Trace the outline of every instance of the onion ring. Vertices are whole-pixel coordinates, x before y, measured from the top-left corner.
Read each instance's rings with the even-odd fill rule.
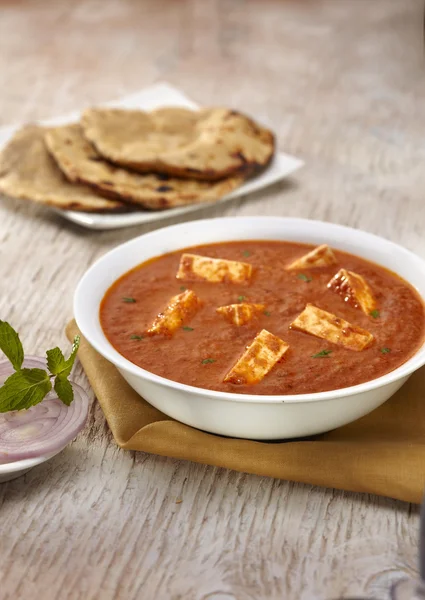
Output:
[[[74,401],[67,407],[58,397],[54,391],[49,392],[42,402],[26,410],[0,413],[0,464],[8,463],[24,459],[42,456],[58,452],[74,439],[86,423],[89,405],[88,395],[79,385],[72,383],[74,394]],[[24,360],[23,366],[27,368],[46,368],[46,359],[32,356]],[[7,361],[0,363],[0,386],[14,371],[12,365]]]

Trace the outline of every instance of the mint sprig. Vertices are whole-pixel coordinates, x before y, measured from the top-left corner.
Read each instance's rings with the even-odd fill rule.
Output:
[[[72,369],[80,343],[80,336],[75,336],[70,356],[66,360],[61,350],[57,347],[47,351],[47,370],[36,368],[22,368],[24,357],[24,352],[22,344],[17,333],[8,322],[0,321],[0,349],[11,362],[15,372],[7,378],[0,390],[0,413],[18,410],[28,409],[42,401],[52,388],[52,379],[55,379],[54,388],[57,395],[63,403],[69,406],[73,400],[74,396],[72,386],[68,379]]]

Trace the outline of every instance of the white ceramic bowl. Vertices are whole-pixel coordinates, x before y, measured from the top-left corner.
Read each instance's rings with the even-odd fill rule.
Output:
[[[397,369],[379,378],[356,386],[325,392],[299,395],[265,396],[227,393],[202,389],[168,380],[136,366],[116,351],[104,335],[99,320],[99,305],[109,286],[125,272],[152,257],[194,245],[234,240],[284,240],[317,244],[327,243],[333,247],[373,261],[396,272],[408,281],[425,297],[425,262],[407,250],[389,241],[361,231],[323,222],[279,217],[236,217],[194,221],[164,228],[136,238],[116,248],[104,256],[89,269],[78,284],[74,299],[74,314],[80,330],[92,346],[104,357],[116,366],[128,383],[151,404],[169,416],[196,428],[222,435],[261,440],[281,439],[307,436],[324,432],[346,424],[372,411],[394,394],[413,372],[425,363],[425,346],[421,347],[413,357]]]

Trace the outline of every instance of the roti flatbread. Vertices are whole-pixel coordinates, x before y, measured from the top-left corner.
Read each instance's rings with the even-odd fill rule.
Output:
[[[211,181],[220,179],[236,173],[243,173],[246,177],[265,167],[272,158],[274,151],[274,137],[271,131],[256,124],[253,120],[238,112],[222,108],[213,108],[196,111],[180,108],[162,108],[149,112],[104,108],[91,108],[84,112],[81,121],[85,137],[90,140],[104,157],[117,164],[142,172],[154,172]]]
[[[67,178],[72,181],[85,183],[102,192],[106,192],[116,197],[152,210],[164,209],[183,205],[216,200],[228,193],[243,183],[244,179],[241,175],[232,177],[216,182],[204,182],[195,180],[172,178],[163,175],[153,174],[141,174],[117,167],[109,163],[102,158],[91,143],[84,137],[80,125],[75,124],[51,129],[46,133],[45,139],[48,149]]]
[[[67,210],[74,210],[92,212],[106,212],[123,210],[126,206],[119,201],[106,199],[88,187],[83,185],[69,183],[47,151],[44,141],[44,135],[47,129],[39,126],[29,125],[18,131],[9,142],[0,154],[0,191],[13,198],[25,199]]]

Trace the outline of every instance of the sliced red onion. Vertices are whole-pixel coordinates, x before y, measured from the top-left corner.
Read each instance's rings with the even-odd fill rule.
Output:
[[[51,391],[41,403],[26,410],[0,414],[0,464],[8,463],[24,459],[48,455],[63,449],[78,433],[84,426],[87,418],[89,404],[86,392],[78,384],[72,383],[75,398],[69,407],[60,401],[54,391]],[[23,366],[27,368],[46,368],[46,359],[37,357],[29,357],[24,360]],[[0,386],[14,372],[10,362],[1,362],[0,367]]]

